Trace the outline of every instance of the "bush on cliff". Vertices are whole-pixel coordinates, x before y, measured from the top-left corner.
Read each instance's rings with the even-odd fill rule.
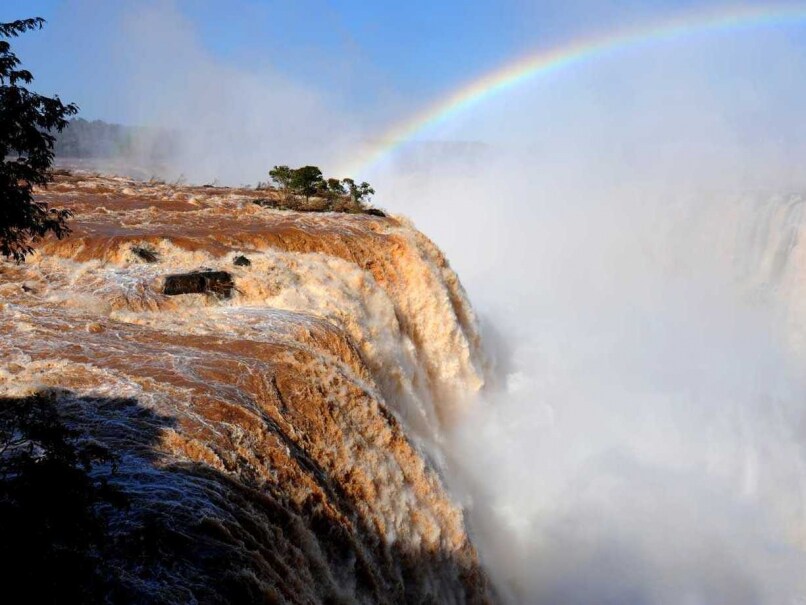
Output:
[[[39,29],[45,24],[42,18],[34,18],[0,24],[0,254],[20,262],[32,251],[31,245],[50,232],[59,238],[68,233],[66,222],[70,212],[63,210],[49,209],[45,203],[35,200],[32,193],[33,187],[46,185],[50,178],[49,172],[53,159],[54,132],[61,132],[68,123],[68,117],[79,111],[75,104],[63,104],[57,95],[51,98],[34,93],[25,87],[33,81],[32,73],[20,67],[20,61],[11,50],[8,39],[30,30]]]
[[[295,169],[282,164],[269,171],[270,180],[280,192],[282,197],[282,203],[276,206],[266,203],[262,205],[301,211],[330,211],[350,213],[365,213],[377,216],[385,216],[383,212],[368,207],[368,202],[375,191],[366,181],[358,184],[351,178],[338,179],[332,178],[325,179],[320,169],[314,166],[305,166]]]

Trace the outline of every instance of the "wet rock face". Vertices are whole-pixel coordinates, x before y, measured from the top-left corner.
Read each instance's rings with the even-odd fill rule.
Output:
[[[165,295],[171,296],[185,294],[202,294],[211,293],[223,298],[229,298],[234,288],[234,283],[230,274],[223,271],[199,271],[189,273],[166,275],[163,291]]]
[[[435,246],[403,220],[350,214],[293,213],[255,206],[254,191],[137,183],[126,179],[64,175],[38,196],[45,202],[74,211],[69,239],[47,240],[24,265],[0,264],[0,398],[26,398],[33,390],[54,389],[57,408],[71,427],[119,456],[117,471],[96,470],[127,497],[128,507],[103,511],[113,534],[100,555],[113,571],[114,596],[95,602],[182,603],[486,603],[493,598],[465,525],[463,510],[447,492],[438,467],[417,448],[451,418],[449,403],[481,386],[483,371],[475,319],[456,276]],[[131,253],[134,246],[152,249],[159,261],[152,264]],[[248,250],[250,270],[233,270],[234,257]]]

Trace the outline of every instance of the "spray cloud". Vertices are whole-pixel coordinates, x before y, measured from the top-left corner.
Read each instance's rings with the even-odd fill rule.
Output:
[[[638,56],[626,54],[511,92],[444,126],[435,136],[489,141],[485,158],[458,158],[415,174],[391,158],[378,177],[391,207],[406,207],[421,227],[444,247],[492,329],[487,343],[496,345],[499,364],[492,384],[453,431],[450,452],[482,556],[503,596],[511,602],[574,603],[782,603],[803,598],[804,494],[802,342],[803,206],[802,159],[806,138],[789,101],[795,91],[789,74],[803,72],[802,56],[775,35],[758,31],[751,35],[692,40]]]

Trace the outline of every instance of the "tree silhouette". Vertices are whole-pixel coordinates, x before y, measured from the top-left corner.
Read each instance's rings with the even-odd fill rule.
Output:
[[[92,473],[97,466],[116,466],[117,458],[103,446],[85,439],[76,431],[66,426],[51,396],[42,394],[20,399],[0,399],[0,537],[0,581],[7,594],[25,595],[26,603],[64,603],[97,602],[94,597],[105,592],[108,573],[103,568],[101,549],[109,538],[106,519],[98,512],[100,506],[126,506],[125,496]]]
[[[76,114],[79,108],[73,104],[64,105],[57,95],[51,98],[32,92],[25,87],[33,81],[31,72],[20,68],[20,61],[12,51],[8,39],[30,30],[41,29],[45,22],[43,18],[33,18],[0,24],[0,254],[20,262],[33,250],[31,245],[50,232],[60,238],[69,232],[66,221],[70,214],[65,210],[49,209],[46,203],[33,199],[33,186],[45,186],[50,178],[49,170],[53,160],[54,132],[60,132],[67,125],[69,116]]]

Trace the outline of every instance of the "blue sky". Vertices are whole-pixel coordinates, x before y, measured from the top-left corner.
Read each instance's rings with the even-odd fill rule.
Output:
[[[382,3],[350,1],[324,2],[316,0],[215,2],[203,0],[171,2],[194,29],[203,47],[219,60],[248,69],[268,63],[297,80],[325,85],[350,80],[355,91],[353,100],[358,103],[382,89],[405,95],[432,95],[506,59],[523,41],[516,10],[503,10],[501,2],[450,2],[434,3],[417,0],[405,3]],[[128,11],[137,11],[137,3],[121,3],[50,0],[34,2],[11,0],[0,5],[0,18],[7,20],[32,15],[44,16],[49,22],[45,31],[20,38],[15,44],[22,59],[32,68],[41,89],[57,88],[65,98],[77,98],[86,113],[116,119],[114,105],[103,98],[103,87],[86,86],[83,77],[113,77],[104,70],[104,56]]]
[[[623,0],[619,2],[584,0],[511,0],[372,2],[365,0],[180,0],[161,2],[106,2],[98,0],[5,0],[0,7],[0,17],[3,21],[34,15],[45,17],[49,23],[43,32],[29,34],[14,42],[16,50],[37,78],[37,86],[45,92],[57,92],[81,105],[84,116],[131,122],[133,117],[119,99],[125,86],[121,81],[121,27],[144,7],[162,5],[182,16],[203,49],[218,62],[247,70],[257,70],[268,66],[298,82],[331,91],[353,109],[377,110],[393,97],[402,107],[430,100],[532,48],[548,45],[592,29],[603,30],[641,19],[654,20],[681,11],[724,4],[718,1]]]
[[[0,21],[38,15],[49,20],[45,29],[13,40],[13,47],[36,78],[36,89],[79,104],[81,117],[182,131],[184,158],[177,159],[175,172],[200,181],[219,177],[227,182],[253,182],[273,163],[314,163],[328,169],[356,171],[360,178],[374,167],[352,167],[362,148],[386,137],[390,127],[415,116],[453,90],[529,52],[590,35],[664,22],[668,17],[738,5],[721,0],[510,0],[374,2],[355,0],[4,0],[0,5]],[[786,164],[788,172],[806,144],[806,127],[800,101],[806,94],[806,27],[804,23],[687,37],[621,52],[519,84],[405,140],[477,141],[537,153],[543,165],[573,180],[596,169],[612,180],[613,163],[634,166],[649,157],[676,169],[684,159],[695,169],[714,158],[739,157],[745,166],[760,165],[753,156],[764,148],[771,165]]]

